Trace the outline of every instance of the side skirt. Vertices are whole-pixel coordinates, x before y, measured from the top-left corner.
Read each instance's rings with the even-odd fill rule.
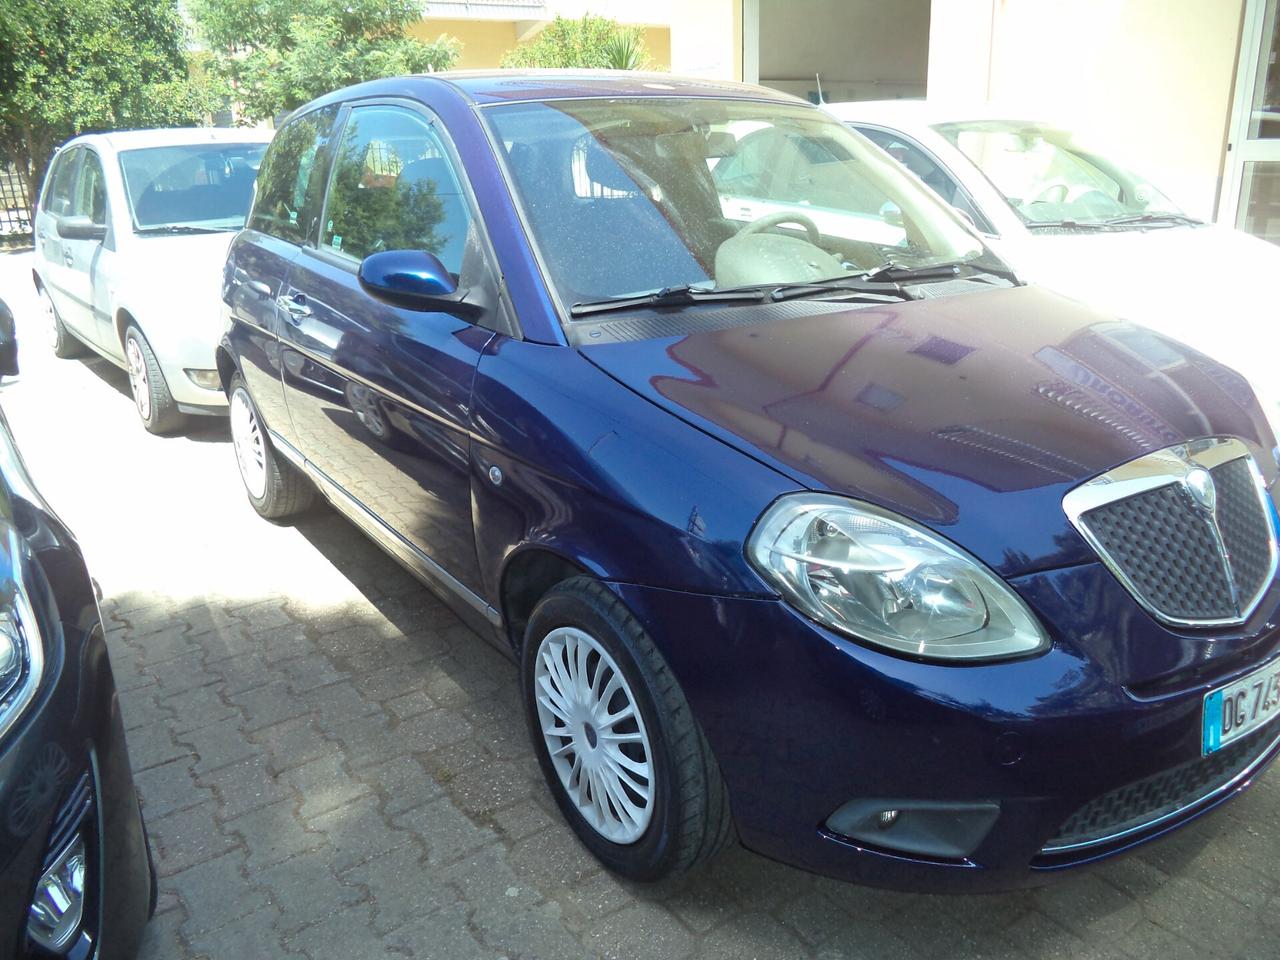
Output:
[[[328,501],[389,555],[427,586],[471,627],[510,660],[514,660],[514,654],[506,638],[501,613],[392,528],[366,506],[302,456],[301,452],[273,431],[269,431],[273,448],[310,477]]]

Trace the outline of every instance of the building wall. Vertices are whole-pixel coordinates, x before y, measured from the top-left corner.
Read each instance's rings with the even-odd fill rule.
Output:
[[[456,69],[480,69],[497,67],[502,56],[516,45],[516,26],[515,21],[447,19],[429,18],[409,27],[408,34],[423,40],[433,40],[445,33],[463,42],[461,56],[456,65]]]
[[[522,24],[516,20],[428,17],[408,27],[408,33],[423,40],[434,40],[443,33],[462,41],[462,55],[457,64],[459,70],[482,70],[497,67],[508,50],[515,49]],[[622,23],[640,23],[644,28],[644,48],[655,70],[671,70],[671,27],[635,18],[641,8],[631,3],[631,19],[616,16],[613,12],[603,13],[603,4],[592,4],[590,12],[613,17]],[[549,14],[572,18],[582,17],[574,4],[548,4]],[[645,13],[652,14],[653,8],[643,8]]]
[[[934,0],[928,83],[929,98],[994,104],[1023,114],[1072,125],[1112,148],[1111,152],[1197,216],[1213,217],[1223,168],[1243,4],[1241,0]]]
[[[823,97],[830,102],[924,96],[930,46],[930,0],[803,0],[759,0],[759,83],[803,97],[816,90],[815,74],[820,74]]]

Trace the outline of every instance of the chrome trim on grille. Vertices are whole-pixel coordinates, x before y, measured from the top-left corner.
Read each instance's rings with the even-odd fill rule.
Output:
[[[1254,612],[1275,576],[1279,559],[1274,521],[1268,524],[1269,567],[1261,585],[1252,597],[1239,597],[1235,574],[1219,525],[1212,478],[1206,479],[1207,471],[1242,458],[1246,462],[1265,516],[1273,518],[1273,510],[1263,477],[1251,453],[1243,441],[1235,438],[1209,438],[1176,445],[1152,452],[1108,471],[1069,491],[1063,498],[1063,508],[1071,523],[1095,551],[1110,571],[1142,607],[1163,623],[1179,626],[1226,626],[1242,624]],[[1170,485],[1179,485],[1194,508],[1202,513],[1212,533],[1237,613],[1235,617],[1202,619],[1177,617],[1160,610],[1140,589],[1089,528],[1084,516],[1092,510]]]

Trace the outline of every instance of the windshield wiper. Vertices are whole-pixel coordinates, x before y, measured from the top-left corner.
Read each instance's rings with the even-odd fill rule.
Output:
[[[1068,219],[1053,221],[1026,221],[1025,225],[1029,230],[1042,229],[1070,229],[1090,231],[1105,231],[1113,229],[1113,224],[1109,221],[1080,221]]]
[[[958,278],[960,271],[960,265],[956,263],[937,264],[909,267],[889,261],[879,267],[859,275],[859,279],[868,282],[884,282],[888,283],[921,282]]]
[[[761,302],[768,292],[758,287],[752,288],[735,288],[722,290],[684,284],[662,288],[646,294],[622,296],[576,303],[571,306],[570,313],[574,318],[613,311],[649,307],[676,307],[708,302],[753,301]]]
[[[171,224],[142,228],[135,231],[138,235],[170,235],[203,234],[229,232],[230,228],[217,228],[178,224]]]
[[[898,302],[915,298],[894,282],[868,281],[862,274],[845,278],[835,278],[823,281],[754,284],[720,289],[683,285],[669,287],[647,294],[619,297],[574,304],[569,311],[573,317],[581,317],[610,311],[652,307],[680,307],[703,303],[780,301],[820,296],[832,296],[839,299],[864,299],[870,302]]]
[[[824,281],[798,282],[768,286],[767,297],[774,302],[820,296],[829,296],[835,299],[856,299],[871,302],[897,302],[916,299],[897,283],[869,281],[860,276],[846,279],[842,278]]]
[[[1203,221],[1183,214],[1173,213],[1144,213],[1142,214],[1125,216],[1113,218],[1104,221],[1107,225],[1118,226],[1152,224],[1203,225]]]

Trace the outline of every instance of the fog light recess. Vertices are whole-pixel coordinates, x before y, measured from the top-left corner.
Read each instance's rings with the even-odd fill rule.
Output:
[[[83,918],[85,891],[85,842],[78,832],[40,878],[29,912],[27,931],[29,936],[38,946],[52,953],[61,953],[71,944],[80,930]]]
[[[964,859],[974,852],[986,837],[999,815],[999,804],[992,802],[949,802],[875,799],[849,801],[828,818],[826,828],[833,833],[867,845],[902,853],[948,860]]]
[[[209,390],[220,390],[222,385],[218,371],[214,369],[185,369],[185,373],[192,382],[199,387]]]

